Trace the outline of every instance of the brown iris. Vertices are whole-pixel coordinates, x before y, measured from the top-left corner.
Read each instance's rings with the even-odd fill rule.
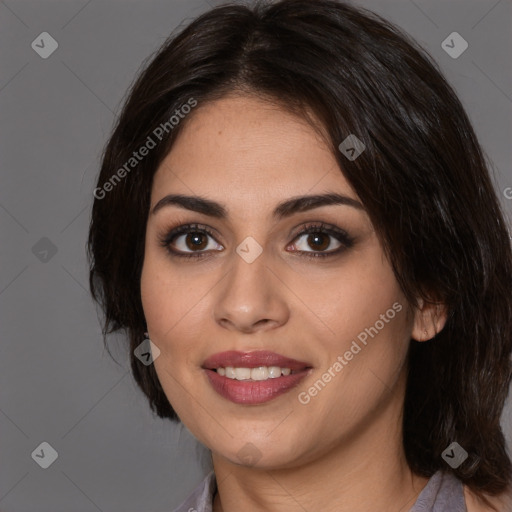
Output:
[[[315,234],[310,234],[308,237],[308,243],[312,249],[318,250],[322,250],[326,249],[329,245],[329,236],[325,234],[319,233],[313,233]],[[323,238],[324,243],[321,243]],[[311,240],[313,240],[313,241],[311,245]]]
[[[186,244],[189,249],[203,249],[207,246],[208,240],[207,242],[207,237],[205,234],[197,232],[192,232],[187,234],[186,239]],[[203,238],[203,242],[201,242],[201,238]]]

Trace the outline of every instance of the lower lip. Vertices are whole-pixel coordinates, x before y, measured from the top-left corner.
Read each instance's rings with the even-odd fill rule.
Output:
[[[289,391],[296,386],[305,376],[309,374],[310,368],[297,373],[261,381],[241,381],[223,376],[219,375],[215,370],[205,369],[206,374],[212,386],[217,393],[223,397],[235,403],[253,405],[267,402]]]

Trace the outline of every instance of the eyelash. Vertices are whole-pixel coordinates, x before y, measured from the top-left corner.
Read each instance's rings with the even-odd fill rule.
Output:
[[[295,251],[305,255],[308,258],[324,258],[337,255],[353,245],[354,239],[347,234],[344,230],[330,226],[323,223],[311,223],[305,225],[303,230],[296,234],[293,240],[307,234],[315,234],[319,233],[331,236],[337,239],[343,245],[334,251],[326,252]],[[208,235],[215,239],[213,232],[205,225],[194,223],[179,226],[175,228],[171,229],[159,238],[159,242],[162,247],[166,248],[171,255],[181,258],[201,258],[206,256],[208,252],[195,252],[185,253],[176,251],[169,247],[175,238],[182,234],[199,233]]]

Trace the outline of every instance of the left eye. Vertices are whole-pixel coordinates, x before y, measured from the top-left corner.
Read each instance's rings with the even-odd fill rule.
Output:
[[[300,235],[296,238],[297,240],[304,239],[301,245],[296,243],[295,245],[299,251],[309,252],[308,247],[315,251],[319,251],[323,252],[329,249],[333,250],[337,249],[343,245],[338,239],[337,242],[338,245],[334,247],[330,247],[332,244],[333,235],[320,231],[315,232],[311,231]]]
[[[305,257],[326,257],[341,253],[345,249],[353,246],[353,240],[343,229],[322,225],[309,225],[296,235],[292,244],[286,247],[293,247],[296,252],[303,253]],[[173,256],[188,258],[205,256],[209,252],[222,250],[223,246],[215,242],[215,238],[212,231],[205,226],[195,224],[193,225],[183,225],[173,229],[160,238],[160,244]],[[336,241],[334,247],[331,246],[333,237]],[[214,242],[210,244],[209,238]]]

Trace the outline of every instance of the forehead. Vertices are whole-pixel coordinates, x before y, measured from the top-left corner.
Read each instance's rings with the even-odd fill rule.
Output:
[[[198,105],[154,176],[152,195],[152,205],[167,193],[206,195],[232,205],[234,209],[242,210],[244,206],[258,204],[263,208],[270,208],[285,197],[329,191],[339,192],[356,198],[355,194],[343,176],[336,160],[317,130],[305,120],[276,105],[252,96],[230,96],[202,105]]]

